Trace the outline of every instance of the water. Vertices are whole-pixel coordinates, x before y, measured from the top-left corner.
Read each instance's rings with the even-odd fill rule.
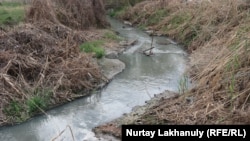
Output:
[[[126,69],[112,80],[109,85],[102,90],[90,96],[82,98],[54,109],[48,111],[46,115],[36,117],[22,124],[11,127],[2,127],[0,130],[0,141],[50,141],[54,139],[56,141],[73,141],[73,136],[76,141],[82,141],[84,140],[93,141],[97,140],[94,135],[91,129],[96,126],[112,120],[122,115],[122,114],[130,112],[133,107],[138,105],[142,105],[154,95],[162,92],[166,90],[178,92],[179,82],[185,70],[186,64],[186,55],[182,48],[178,46],[173,42],[169,45],[160,45],[156,44],[157,40],[168,39],[160,37],[154,38],[153,51],[155,54],[149,57],[142,54],[141,51],[151,46],[151,37],[139,30],[131,27],[127,27],[115,20],[109,19],[112,25],[112,28],[120,33],[120,35],[128,39],[138,39],[138,43],[134,46],[123,53],[119,58],[121,60],[126,63]]]

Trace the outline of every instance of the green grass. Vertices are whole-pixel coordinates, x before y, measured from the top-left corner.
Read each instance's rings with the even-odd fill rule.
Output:
[[[25,121],[28,117],[28,116],[25,112],[24,104],[21,103],[17,101],[13,101],[11,102],[4,108],[3,113],[8,116],[8,118],[14,122],[21,122]]]
[[[146,26],[147,28],[146,24],[139,24],[138,27],[140,30],[146,30]]]
[[[128,6],[123,6],[125,7],[121,7],[116,9],[110,10],[108,11],[108,15],[111,17],[118,17],[124,14],[128,8]]]
[[[19,2],[1,2],[3,8],[4,7],[16,7],[24,5],[23,4]]]
[[[12,101],[7,105],[6,106],[3,111],[6,116],[13,122],[18,122],[16,123],[22,122],[26,120],[34,114],[37,114],[35,113],[40,112],[41,109],[46,110],[44,109],[48,108],[50,98],[53,92],[49,89],[35,89],[33,92],[33,96],[23,101]]]
[[[162,30],[166,32],[170,31],[171,30],[176,29],[182,25],[186,23],[189,23],[190,22],[192,18],[191,14],[187,13],[178,13],[174,15],[171,15],[171,19],[168,24],[164,27],[162,27]],[[165,16],[168,16],[168,13],[166,12],[167,15]]]
[[[178,89],[180,94],[184,94],[188,89],[188,77],[186,76],[184,76],[179,80],[179,84]]]
[[[116,41],[120,41],[123,39],[121,37],[117,36],[114,32],[108,31],[104,33],[104,38],[110,40]]]
[[[95,57],[99,59],[103,57],[105,55],[105,51],[104,48],[100,47],[104,44],[104,41],[100,40],[96,40],[96,41],[87,42],[83,43],[80,47],[80,50],[85,52],[88,53],[93,53],[91,52],[95,53]]]
[[[150,25],[154,25],[158,23],[163,20],[164,17],[168,16],[168,12],[164,9],[161,9],[156,11],[151,15],[150,16],[148,19],[147,23],[148,27]]]
[[[22,110],[23,109],[22,104],[21,104],[16,101],[12,101],[4,110],[4,111],[7,115],[18,116],[19,116]]]
[[[44,109],[42,110],[46,109],[49,103],[49,100],[51,96],[53,93],[51,89],[42,89],[38,88],[33,91],[34,96],[30,98],[26,101],[27,110],[29,114],[32,113],[40,111],[38,110],[40,109]]]
[[[53,93],[51,89],[46,89],[38,88],[34,90],[32,96],[27,99],[23,101],[11,101],[9,104],[5,106],[4,111],[3,109],[4,114],[12,120],[12,122],[22,122],[28,119],[29,117],[38,112],[40,112],[40,109],[46,110],[44,109],[48,108],[50,97],[51,97]]]
[[[2,2],[2,5],[0,7],[0,25],[11,26],[19,23],[24,20],[25,13],[24,6],[23,4],[15,2]]]
[[[28,113],[31,113],[38,112],[40,108],[43,109],[45,109],[46,108],[48,103],[47,102],[45,98],[41,96],[34,96],[27,100],[27,104],[26,102],[28,109]]]

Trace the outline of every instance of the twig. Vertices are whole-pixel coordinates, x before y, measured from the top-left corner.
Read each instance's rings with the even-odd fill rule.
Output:
[[[143,51],[143,55],[144,54],[148,56],[152,55],[153,54],[152,49],[156,47],[153,47],[154,35],[153,37],[154,33],[154,29],[152,34],[153,34],[151,37],[151,47],[150,48]],[[147,55],[146,51],[150,51],[149,52]]]
[[[151,49],[153,46],[154,35],[155,31],[153,30],[151,38]]]
[[[58,138],[65,132],[67,128],[69,128],[73,141],[75,141],[75,140],[72,129],[71,128],[68,124],[65,129],[60,132],[59,135],[52,139],[52,141],[54,141]]]

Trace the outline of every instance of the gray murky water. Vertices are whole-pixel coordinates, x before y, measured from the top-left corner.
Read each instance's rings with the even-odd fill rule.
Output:
[[[133,107],[138,105],[142,105],[154,95],[162,92],[166,90],[178,92],[179,81],[185,70],[186,64],[186,53],[178,46],[173,42],[169,45],[160,45],[156,44],[157,40],[168,40],[167,38],[161,37],[154,38],[154,55],[149,57],[138,52],[151,46],[151,37],[141,31],[131,27],[123,27],[123,24],[113,19],[109,19],[113,29],[119,32],[121,36],[130,39],[138,39],[138,43],[134,46],[123,53],[119,58],[121,60],[126,63],[126,69],[112,80],[109,85],[99,92],[95,92],[92,96],[85,97],[77,100],[54,109],[47,111],[47,115],[39,116],[19,125],[11,127],[4,127],[0,129],[0,141],[51,141],[55,138],[55,141],[73,141],[72,133],[76,141],[81,141],[85,140],[90,141],[98,140],[94,137],[94,133],[90,130],[96,126],[109,121],[118,117],[125,113],[130,112]]]

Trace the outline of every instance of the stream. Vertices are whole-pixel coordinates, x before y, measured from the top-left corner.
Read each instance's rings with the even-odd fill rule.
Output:
[[[137,43],[119,56],[119,60],[123,61],[126,65],[126,69],[115,77],[106,87],[99,91],[94,92],[90,95],[53,109],[46,112],[48,114],[35,117],[21,124],[13,126],[0,128],[0,141],[52,141],[53,139],[56,141],[73,141],[73,137],[75,141],[93,141],[98,140],[95,136],[91,129],[99,125],[119,117],[123,114],[131,111],[133,107],[140,105],[144,105],[146,101],[155,95],[167,90],[175,92],[179,92],[179,84],[186,67],[187,55],[183,49],[174,42],[165,37],[154,37],[153,47],[156,47],[152,50],[154,54],[151,56],[147,56],[139,52],[151,47],[151,37],[141,30],[131,27],[113,19],[108,18],[109,21],[113,30],[119,32],[121,36],[127,39],[138,39]],[[166,41],[170,42],[170,44],[161,44]]]

